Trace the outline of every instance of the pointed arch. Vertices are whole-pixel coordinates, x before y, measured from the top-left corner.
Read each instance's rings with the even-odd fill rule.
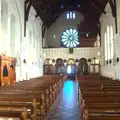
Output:
[[[111,6],[112,14],[115,19],[116,34],[118,31],[117,18],[117,13],[116,0],[109,0],[110,6]]]

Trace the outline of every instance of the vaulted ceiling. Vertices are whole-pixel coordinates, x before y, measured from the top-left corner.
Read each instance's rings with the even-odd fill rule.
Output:
[[[105,13],[104,10],[106,3],[110,0],[31,0],[31,3],[33,7],[34,7],[37,12],[36,18],[38,16],[40,16],[46,26],[49,27],[60,15],[62,13],[65,11],[70,10],[74,10],[81,13],[87,18],[89,18],[94,21],[98,21],[99,18],[102,13]]]

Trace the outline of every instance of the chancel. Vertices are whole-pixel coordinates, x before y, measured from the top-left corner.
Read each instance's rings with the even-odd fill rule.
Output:
[[[0,120],[120,120],[120,51],[120,13],[119,15],[120,7],[120,0],[0,0]]]

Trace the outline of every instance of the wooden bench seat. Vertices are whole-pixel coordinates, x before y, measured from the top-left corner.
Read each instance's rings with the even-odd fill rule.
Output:
[[[85,102],[84,106],[81,107],[86,108],[91,108],[95,109],[99,108],[97,109],[102,108],[106,108],[104,109],[108,108],[106,109],[110,108],[114,108],[112,109],[116,108],[120,109],[120,103],[111,103],[113,102],[105,103],[96,103],[98,102],[94,103],[87,103]]]
[[[34,115],[32,116],[28,115],[28,114],[25,108],[22,108],[18,110],[8,109],[9,110],[5,109],[0,110],[0,119],[2,116],[2,119],[6,118],[10,119],[8,118],[15,120],[19,119],[20,120],[29,120],[27,119],[36,120],[33,118],[37,117]]]
[[[26,88],[24,89],[23,87],[19,87],[18,90],[16,87],[17,90],[12,89],[13,90],[9,89],[11,90],[8,90],[8,92],[4,92],[0,93],[0,96],[12,95],[15,96],[19,95],[23,96],[21,95],[28,96],[34,96],[32,97],[38,96],[35,98],[41,97],[41,94],[44,94],[44,98],[45,96],[46,100],[49,99],[49,101],[52,101],[56,98],[58,90],[57,89],[55,90],[49,87],[45,86],[45,89],[44,87],[40,88],[33,88],[35,89],[31,88]]]
[[[100,89],[96,88],[98,89],[94,88],[88,88],[84,89],[86,88],[81,88],[80,91],[83,92],[90,92],[88,91],[93,92],[119,92],[119,89],[117,89],[111,88],[113,89],[109,88]]]
[[[110,115],[112,116],[88,116],[88,119],[86,120],[120,120],[120,116],[114,116]]]
[[[120,108],[100,108],[102,107],[98,108],[87,107],[87,109],[85,109],[85,111],[83,115],[83,119],[88,120],[89,120],[89,117],[92,116],[92,117],[97,116],[110,116],[108,117],[115,116],[119,116],[120,118]]]
[[[120,94],[118,94],[118,92],[117,93],[116,92],[110,92],[109,94],[108,92],[97,92],[96,94],[95,92],[93,93],[93,92],[92,93],[91,92],[87,92],[88,93],[84,92],[81,94],[81,97],[85,98],[88,97],[89,98],[89,97],[120,97]],[[119,92],[120,93],[120,92]]]
[[[13,84],[5,86],[1,88],[0,89],[0,116],[5,117],[20,118],[21,114],[23,114],[24,111],[23,110],[24,106],[26,108],[26,112],[27,116],[26,119],[23,118],[23,120],[26,120],[29,118],[32,119],[37,120],[35,119],[36,115],[40,115],[41,116],[46,112],[47,112],[50,106],[54,101],[58,93],[59,89],[63,82],[64,81],[62,77],[64,76],[45,76],[39,78],[31,79],[31,81],[26,81],[28,80],[23,81]],[[33,103],[33,99],[37,100],[35,101],[37,102]],[[10,116],[10,112],[11,110],[12,114]]]
[[[89,76],[78,76],[77,79],[79,83],[79,96],[81,104],[81,118],[84,120],[119,120],[120,118],[120,81],[115,80],[115,81],[112,80],[107,78],[107,79],[103,77],[88,75]]]
[[[51,105],[54,101],[60,89],[60,87],[63,83],[64,79],[66,79],[66,77],[64,76],[42,76],[44,77],[40,77],[32,79],[29,81],[27,80],[23,81],[13,84],[5,86],[1,88],[0,89],[0,116],[3,117],[21,118],[21,114],[27,114],[26,117],[27,118],[22,118],[22,120],[26,120],[30,118],[31,120],[35,120],[36,115],[40,115],[41,116],[46,112],[47,112]],[[26,112],[24,112],[24,108],[26,108]],[[33,102],[33,98],[35,101],[37,102]],[[12,114],[9,113],[12,112]],[[24,117],[26,116],[24,115],[23,115]]]

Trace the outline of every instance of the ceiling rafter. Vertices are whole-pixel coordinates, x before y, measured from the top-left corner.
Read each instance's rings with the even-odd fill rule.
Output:
[[[40,0],[34,0],[33,6],[35,6],[36,10],[38,10],[40,6],[40,4],[41,6],[43,2]]]
[[[99,19],[100,15],[103,13],[105,13],[104,9],[106,4],[109,0],[34,0],[32,4],[36,11],[37,12],[36,17],[40,16],[44,23],[46,23],[46,26],[50,26],[60,15],[62,13],[68,10],[72,10],[71,8],[76,11],[79,12],[84,15],[90,17],[95,20],[95,19]],[[78,6],[79,4],[79,8]],[[62,6],[64,7],[61,7]]]
[[[37,8],[37,13],[36,17],[38,17],[42,9],[45,9],[47,6],[52,14],[52,11],[50,7],[50,3],[51,4],[55,3],[56,5],[55,1],[50,1],[46,0],[41,4],[41,8],[40,5],[38,10]]]
[[[95,0],[92,0],[92,3],[97,10],[98,12],[106,14],[104,13],[106,13],[99,5]]]

